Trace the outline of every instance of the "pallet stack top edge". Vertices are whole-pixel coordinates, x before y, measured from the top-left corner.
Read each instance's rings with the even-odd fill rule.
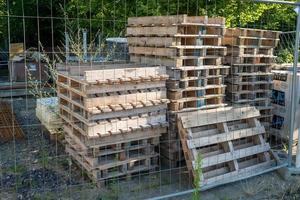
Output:
[[[128,20],[128,26],[144,26],[165,25],[190,25],[188,24],[195,25],[221,25],[225,25],[225,18],[221,17],[216,17],[210,18],[206,16],[187,16],[185,13],[184,15],[180,15],[160,16],[153,16],[133,17],[129,17]]]
[[[225,36],[239,37],[242,36],[247,37],[251,37],[256,38],[254,37],[267,38],[275,38],[277,39],[282,32],[280,31],[270,30],[264,29],[246,28],[226,28]]]

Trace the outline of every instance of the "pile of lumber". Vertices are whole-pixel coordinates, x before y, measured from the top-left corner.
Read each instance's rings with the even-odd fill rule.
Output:
[[[169,78],[167,82],[167,93],[170,100],[168,107],[170,111],[169,115],[169,134],[162,138],[161,149],[161,154],[168,159],[171,166],[176,166],[184,158],[181,155],[179,138],[176,124],[177,118],[177,113],[193,110],[213,108],[225,105],[223,100],[225,95],[224,77],[229,73],[229,66],[223,66],[221,63],[223,56],[226,55],[226,47],[221,46],[221,40],[224,34],[225,28],[225,18],[209,18],[205,16],[196,16],[178,15],[176,16],[162,16],[140,17],[133,17],[128,19],[127,36],[131,61],[142,63],[155,64],[160,64],[167,67]]]
[[[2,101],[0,101],[0,143],[24,138],[25,136],[12,110],[11,106],[8,102]]]
[[[260,124],[259,120],[257,119],[260,115],[259,111],[254,107],[247,106],[243,107],[228,107],[208,110],[206,111],[197,111],[181,114],[178,119],[178,126],[180,135],[185,158],[187,163],[188,170],[194,177],[199,176],[202,187],[222,184],[239,180],[260,174],[276,168],[277,162],[277,156],[270,151],[270,147],[263,137],[265,130],[264,126]]]
[[[59,133],[61,132],[62,122],[59,116],[58,102],[58,98],[56,97],[50,97],[46,98],[41,98],[36,100],[36,115],[37,117],[40,121],[42,125],[46,128],[50,135],[50,139],[58,139]]]
[[[268,131],[272,116],[271,112],[272,108],[270,99],[272,87],[272,75],[271,70],[274,60],[273,50],[278,44],[280,32],[256,29],[234,28],[228,28],[222,43],[227,46],[227,55],[224,62],[231,65],[230,75],[227,78],[227,98],[234,104],[247,104],[256,107],[260,112],[261,116],[259,117],[261,121],[265,126]]]
[[[167,132],[166,109],[167,111],[166,82],[167,76],[165,67],[159,66],[150,66],[138,64],[127,63],[107,64],[103,63],[98,65],[62,66],[58,68],[67,70],[58,72],[57,87],[59,101],[60,115],[64,122],[65,139],[67,140],[66,150],[79,165],[87,171],[88,176],[98,183],[105,180],[122,176],[129,176],[133,174],[156,169],[158,165],[159,154],[156,151],[160,136]]]

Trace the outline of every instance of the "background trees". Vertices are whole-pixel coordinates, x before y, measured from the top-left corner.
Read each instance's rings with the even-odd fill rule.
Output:
[[[197,15],[220,16],[226,17],[226,22],[227,26],[236,27],[234,26],[243,27],[262,28],[285,31],[295,30],[295,24],[296,16],[292,6],[278,5],[260,4],[242,0],[0,0],[0,41],[1,49],[7,48],[8,37],[11,42],[25,42],[26,47],[37,46],[40,40],[45,47],[48,47],[60,45],[64,37],[63,33],[67,25],[75,29],[84,28],[88,30],[90,38],[100,31],[103,37],[124,36],[127,18],[131,16],[158,15],[171,15],[182,14]]]

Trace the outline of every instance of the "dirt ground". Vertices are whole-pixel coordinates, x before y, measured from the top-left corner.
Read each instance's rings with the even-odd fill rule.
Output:
[[[187,190],[192,189],[192,182],[185,168],[181,168],[172,170],[163,170],[144,175],[140,174],[120,180],[111,181],[104,187],[100,188],[86,178],[85,172],[76,166],[64,151],[63,147],[58,143],[49,140],[47,133],[40,124],[35,115],[35,99],[18,98],[13,101],[14,110],[26,136],[26,139],[14,142],[0,144],[0,199],[32,199],[36,200],[41,199],[78,199],[114,200],[145,199]],[[221,186],[201,193],[201,200],[221,199],[219,200],[252,199],[300,199],[300,176],[291,177],[287,180],[283,180],[276,172],[273,172],[246,180]],[[171,199],[192,199],[193,195],[189,194]]]

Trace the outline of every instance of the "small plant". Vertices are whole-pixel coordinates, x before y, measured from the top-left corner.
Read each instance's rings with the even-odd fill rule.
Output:
[[[40,166],[41,164],[43,168],[47,168],[49,165],[49,154],[46,150],[42,149],[39,153],[39,160]]]
[[[195,174],[194,180],[193,182],[194,186],[194,190],[192,198],[194,200],[199,200],[201,199],[200,190],[201,185],[202,169],[202,157],[200,153],[199,152],[195,161],[195,170],[194,168]]]
[[[287,154],[288,152],[288,145],[285,143],[283,143],[282,151],[286,152]]]
[[[17,174],[21,174],[25,172],[26,171],[26,167],[25,166],[20,164],[17,164],[13,166],[8,169],[7,172]]]
[[[281,50],[280,50],[277,56],[279,57],[276,58],[276,62],[279,63],[292,63],[293,61],[293,53],[287,49],[283,49]]]

